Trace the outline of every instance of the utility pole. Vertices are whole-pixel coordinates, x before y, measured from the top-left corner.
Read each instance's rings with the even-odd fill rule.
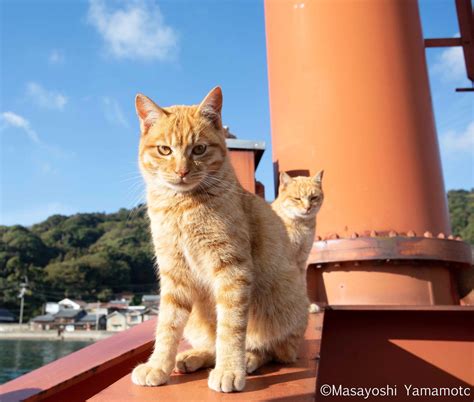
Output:
[[[97,307],[95,312],[96,314],[96,328],[95,328],[97,332],[99,329],[99,313],[100,305],[100,301],[101,300],[97,299]]]
[[[21,326],[23,322],[24,301],[24,297],[27,289],[28,284],[28,280],[27,276],[24,276],[24,282],[21,282],[20,285],[20,292],[18,296],[21,300],[20,305],[20,309],[19,324],[21,328]]]

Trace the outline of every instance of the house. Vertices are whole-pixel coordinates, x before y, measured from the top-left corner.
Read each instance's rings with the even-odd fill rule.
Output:
[[[103,315],[107,315],[110,311],[108,311],[108,303],[94,302],[90,303],[87,303],[85,308],[88,313]]]
[[[55,319],[54,315],[48,313],[48,314],[37,316],[31,319],[30,324],[32,329],[37,330],[50,330],[54,328],[55,328]]]
[[[142,311],[138,310],[130,311],[125,312],[127,328],[133,327],[134,326],[142,322],[143,322],[143,316]]]
[[[55,314],[59,311],[60,307],[59,303],[55,302],[46,302],[44,307],[44,311],[47,313],[51,314]]]
[[[11,323],[15,322],[15,318],[13,314],[7,309],[3,308],[0,308],[0,323]]]
[[[86,314],[85,316],[81,317],[78,321],[74,322],[74,326],[76,330],[105,330],[106,328],[107,320],[105,315],[95,314]]]
[[[156,318],[158,315],[158,308],[148,308],[142,313],[143,315],[143,321],[146,321],[152,318]]]
[[[85,309],[87,304],[84,301],[80,300],[75,300],[67,298],[64,299],[58,302],[59,308],[59,310],[64,309],[69,309],[78,310]]]
[[[127,310],[129,306],[129,304],[127,301],[117,300],[113,300],[107,303],[107,308],[109,313],[116,311]]]
[[[115,311],[113,312],[107,316],[107,320],[106,327],[107,331],[112,331],[116,332],[125,330],[127,327],[127,321],[126,316],[123,312]]]
[[[159,307],[160,297],[159,295],[143,295],[142,298],[142,304],[146,306],[147,307]]]
[[[56,327],[61,326],[73,325],[77,321],[79,320],[87,314],[85,310],[65,309],[61,309],[58,313],[54,315],[54,323]]]

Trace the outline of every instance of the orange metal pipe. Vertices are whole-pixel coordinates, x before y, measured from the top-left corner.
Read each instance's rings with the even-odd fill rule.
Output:
[[[416,1],[370,0],[319,0],[315,1],[265,0],[265,9],[273,152],[273,158],[279,171],[308,171],[312,174],[325,168],[325,203],[318,217],[318,234],[323,237],[335,232],[341,237],[350,237],[352,232],[379,231],[415,232],[422,235],[425,231],[450,233],[450,228],[428,81],[423,39]]]

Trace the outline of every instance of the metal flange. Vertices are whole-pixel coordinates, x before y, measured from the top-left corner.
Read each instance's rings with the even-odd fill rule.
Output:
[[[314,243],[307,264],[322,264],[352,261],[387,260],[424,260],[439,261],[467,267],[472,264],[472,255],[470,245],[463,241],[445,236],[431,237],[429,233],[423,237],[418,237],[409,232],[405,237],[392,232],[381,235],[375,232],[370,232],[369,236],[352,235],[351,238],[340,238],[336,235],[330,235],[324,240],[317,239]]]

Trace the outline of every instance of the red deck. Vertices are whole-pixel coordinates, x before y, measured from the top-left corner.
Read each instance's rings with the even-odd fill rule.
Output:
[[[173,401],[240,401],[245,400],[260,401],[264,400],[296,402],[303,401],[315,401],[316,374],[321,335],[322,314],[311,315],[304,342],[301,349],[298,361],[292,365],[284,365],[271,364],[263,367],[254,375],[248,376],[245,391],[238,393],[226,394],[214,392],[208,388],[207,383],[208,370],[204,370],[191,374],[173,374],[170,381],[167,385],[158,387],[142,387],[132,384],[129,373],[101,392],[89,399],[89,401],[156,401],[160,400]]]

